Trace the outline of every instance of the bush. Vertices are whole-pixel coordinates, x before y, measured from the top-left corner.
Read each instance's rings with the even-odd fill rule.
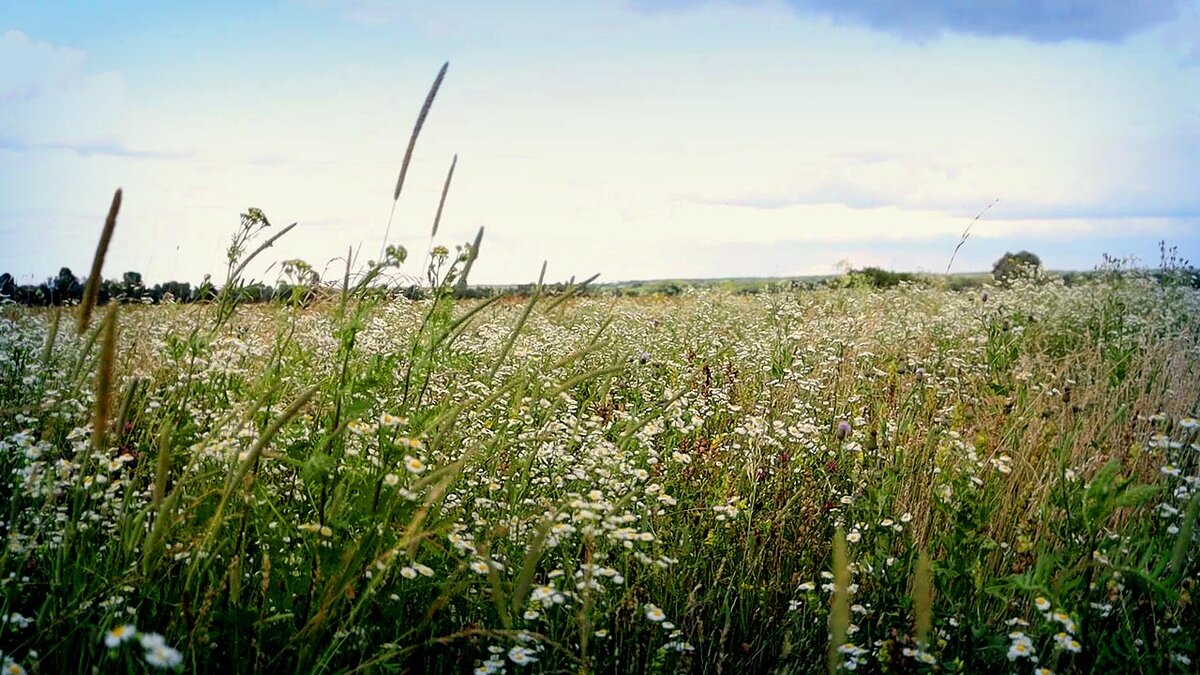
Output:
[[[992,272],[994,278],[998,281],[1008,280],[1023,277],[1035,276],[1041,272],[1042,264],[1039,257],[1031,252],[1023,250],[1015,254],[1006,252],[994,265]]]

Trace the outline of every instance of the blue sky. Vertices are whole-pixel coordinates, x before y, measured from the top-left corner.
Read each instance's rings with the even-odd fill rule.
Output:
[[[1053,268],[1090,269],[1107,253],[1156,263],[1159,239],[1200,258],[1200,0],[1101,2],[1081,0],[845,0],[625,0],[605,2],[426,3],[403,0],[301,0],[183,3],[9,1],[0,6],[0,268],[26,281],[43,279],[63,265],[85,271],[113,189],[124,187],[125,202],[105,273],[141,270],[150,281],[221,276],[223,250],[246,206],[261,207],[276,225],[300,224],[269,253],[273,260],[302,257],[319,269],[354,246],[368,259],[379,249],[401,158],[419,106],[442,61],[450,71],[420,140],[391,233],[413,253],[408,271],[416,274],[450,158],[460,157],[437,241],[451,245],[468,240],[481,225],[487,232],[475,282],[523,282],[535,277],[543,259],[553,280],[601,273],[603,279],[826,274],[842,263],[941,272],[969,219],[998,197],[956,259],[955,270],[984,270],[1006,250],[1033,249]],[[261,266],[254,273],[272,282],[277,272]]]

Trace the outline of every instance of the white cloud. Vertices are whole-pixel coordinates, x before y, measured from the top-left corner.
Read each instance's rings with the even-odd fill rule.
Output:
[[[249,69],[237,43],[210,42],[148,63],[144,46],[102,56],[122,72],[97,72],[81,50],[40,43],[12,31],[0,40],[0,237],[29,237],[21,251],[54,251],[38,269],[84,265],[113,188],[122,184],[127,198],[112,253],[112,269],[140,269],[148,279],[197,278],[220,267],[222,249],[246,206],[261,207],[276,224],[301,223],[269,253],[272,260],[300,256],[319,266],[362,242],[364,258],[377,253],[399,164],[416,112],[443,57],[451,59],[451,70],[422,134],[392,231],[418,266],[450,157],[461,156],[438,239],[446,245],[469,240],[480,225],[488,227],[476,281],[527,281],[548,258],[552,279],[601,271],[605,278],[747,274],[769,257],[769,274],[827,268],[841,258],[901,267],[942,265],[969,218],[998,196],[1003,200],[976,228],[974,240],[1080,240],[1177,230],[1200,205],[1189,181],[1198,173],[1196,71],[1178,70],[1178,54],[1163,54],[1144,33],[1124,44],[1054,44],[952,35],[927,45],[794,14],[781,5],[724,4],[685,14],[640,15],[621,3],[462,7],[387,0],[295,0],[326,8],[325,15],[284,7],[304,17],[263,29],[263,41],[304,43],[331,55],[282,70],[261,58]],[[34,264],[0,245],[0,268]],[[345,24],[327,34],[309,31],[343,16],[372,26]],[[355,51],[326,40],[355,39]]]
[[[33,40],[20,31],[9,30],[0,34],[0,104],[34,98],[44,91],[58,87],[63,83],[78,77],[85,59],[84,51]]]
[[[0,96],[0,140],[11,146],[33,147],[45,145],[68,149],[74,146],[84,146],[94,151],[105,146],[114,147],[121,143],[125,117],[124,85],[121,76],[114,72],[91,73],[85,68],[86,54],[81,50],[35,41],[16,31],[9,31],[0,37],[0,88],[5,94]]]

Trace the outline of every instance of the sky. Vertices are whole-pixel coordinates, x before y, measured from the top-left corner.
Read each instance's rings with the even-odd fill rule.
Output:
[[[411,251],[404,272],[419,275],[447,169],[459,157],[435,243],[454,247],[486,228],[473,283],[524,283],[535,279],[544,260],[549,281],[600,274],[601,281],[826,274],[848,266],[942,273],[967,225],[972,233],[955,258],[953,271],[986,271],[1005,251],[1032,250],[1052,269],[1093,269],[1106,254],[1158,265],[1160,240],[1200,263],[1200,0],[725,0],[599,0],[591,2],[424,2],[405,0],[213,0],[206,3],[7,0],[0,4],[0,267],[26,284],[43,280],[64,265],[85,274],[115,188],[125,196],[103,275],[139,270],[147,281],[224,279],[226,247],[247,207],[261,208],[276,229],[298,222],[250,272],[273,284],[283,259],[302,258],[331,278],[340,277],[348,250],[360,265],[379,255],[400,164],[420,106],[443,61],[450,67],[421,135],[392,221],[390,241]]]

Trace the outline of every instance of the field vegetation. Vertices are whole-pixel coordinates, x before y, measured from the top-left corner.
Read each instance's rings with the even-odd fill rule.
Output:
[[[0,328],[0,453],[6,546],[0,560],[5,659],[34,672],[136,671],[163,664],[201,672],[378,670],[523,672],[709,671],[1030,672],[1190,671],[1198,616],[1190,600],[1200,566],[1195,555],[1200,299],[1193,289],[1123,273],[1078,286],[1027,279],[970,293],[920,287],[826,289],[754,295],[695,290],[673,297],[454,301],[451,290],[466,254],[448,263],[431,299],[414,302],[377,298],[366,276],[329,303],[233,306],[214,304],[108,308],[98,325],[77,333],[65,311],[10,309]]]
[[[392,245],[364,266],[348,253],[339,283],[323,285],[303,260],[282,263],[287,283],[270,303],[249,304],[242,272],[279,235],[260,210],[247,211],[229,249],[227,278],[197,302],[103,303],[99,279],[122,196],[117,193],[79,305],[0,308],[0,664],[10,673],[156,672],[764,672],[981,673],[1196,672],[1196,523],[1200,504],[1200,299],[1193,271],[1167,267],[1150,276],[1113,261],[1091,276],[1069,280],[1028,270],[960,289],[948,280],[895,278],[880,270],[847,275],[845,283],[744,288],[681,285],[668,294],[588,294],[589,283],[532,284],[525,295],[462,299],[483,236],[454,250],[432,245],[420,264],[419,295],[393,293],[407,252]],[[445,68],[420,113],[394,195],[398,199],[413,146]]]

